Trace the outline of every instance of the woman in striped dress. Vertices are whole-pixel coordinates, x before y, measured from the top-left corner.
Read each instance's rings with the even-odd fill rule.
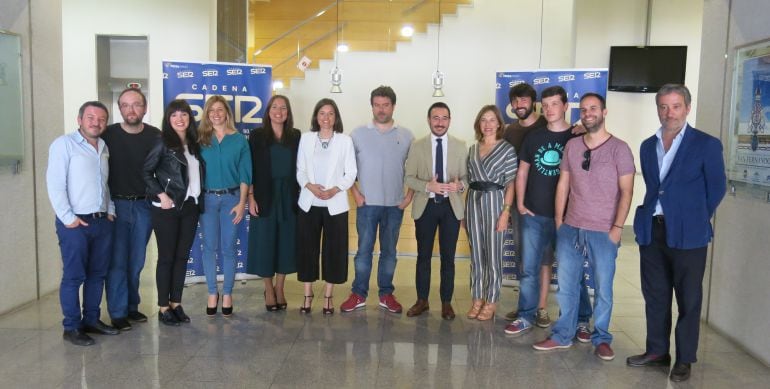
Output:
[[[493,105],[485,105],[479,112],[474,123],[476,138],[478,142],[470,147],[468,161],[469,192],[467,197],[466,216],[466,223],[471,252],[471,280],[472,306],[467,315],[469,319],[488,320],[494,317],[497,303],[499,299],[502,277],[503,235],[507,227],[514,195],[514,180],[517,169],[517,159],[515,150],[509,143],[502,139],[503,129],[503,120],[499,109]]]

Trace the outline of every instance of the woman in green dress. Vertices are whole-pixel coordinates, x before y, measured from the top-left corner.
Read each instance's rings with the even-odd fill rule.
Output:
[[[251,216],[248,251],[247,272],[263,277],[265,288],[264,297],[267,311],[285,310],[287,305],[284,293],[284,286],[286,274],[296,273],[295,254],[295,232],[299,187],[295,177],[297,153],[300,136],[300,131],[294,128],[291,107],[287,96],[275,95],[269,101],[263,119],[263,127],[252,131],[249,138],[253,167],[253,180],[249,192],[249,211]]]

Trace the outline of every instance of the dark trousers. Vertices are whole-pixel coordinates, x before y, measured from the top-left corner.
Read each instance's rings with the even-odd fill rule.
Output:
[[[454,261],[457,241],[459,233],[460,222],[456,217],[448,200],[437,203],[430,199],[421,217],[415,220],[415,230],[418,254],[416,268],[416,286],[418,298],[427,300],[429,295],[431,274],[431,262],[436,232],[438,228],[440,259],[440,296],[442,303],[448,303],[452,300],[454,285],[455,265]]]
[[[114,223],[105,218],[80,217],[88,226],[79,226],[75,228],[68,228],[57,218],[55,223],[63,264],[63,270],[60,288],[60,302],[64,318],[63,324],[64,330],[73,330],[78,329],[85,325],[93,325],[100,319],[100,305],[112,250]],[[79,291],[82,284],[83,288],[82,317]]]
[[[691,249],[674,249],[667,246],[665,223],[653,220],[652,241],[650,245],[640,246],[642,291],[646,305],[647,334],[646,353],[661,355],[669,353],[672,318],[672,293],[676,297],[679,313],[675,329],[676,361],[682,363],[691,363],[696,362],[702,301],[702,284],[705,268],[707,247]]]
[[[180,211],[174,209],[163,209],[153,206],[152,213],[152,225],[155,232],[158,252],[158,258],[156,270],[156,280],[158,295],[158,306],[163,307],[168,306],[170,302],[181,303],[187,264],[191,247],[195,237],[199,215],[199,206],[192,200],[187,200]]]
[[[330,215],[327,207],[313,207],[307,213],[300,209],[297,216],[297,279],[301,282],[312,282],[319,279],[319,273],[324,281],[333,284],[341,284],[347,282],[348,270],[348,212],[335,215]],[[322,258],[319,265],[319,256]]]

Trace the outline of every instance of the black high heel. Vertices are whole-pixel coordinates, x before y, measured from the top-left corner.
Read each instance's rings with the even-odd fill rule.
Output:
[[[279,303],[278,300],[278,294],[276,293],[274,288],[274,293],[276,297],[276,305],[278,310],[286,310],[287,308],[287,303],[284,296],[284,301],[283,303]]]
[[[214,307],[209,307],[207,303],[206,311],[206,315],[210,317],[212,317],[216,315],[218,309],[219,297],[220,297],[218,291],[217,294],[217,302]],[[223,307],[223,311],[224,313],[224,309]]]
[[[222,313],[224,317],[229,317],[232,315],[233,311],[233,307],[232,302],[230,307],[224,307],[224,305],[222,307]],[[232,300],[232,295],[231,298]],[[222,303],[224,304],[224,302]]]
[[[333,298],[333,294],[332,296],[324,296],[325,301],[326,299],[326,304],[324,305],[330,306],[327,308],[325,307],[321,309],[324,315],[332,315],[334,312],[334,308],[332,304],[331,303],[331,299]]]
[[[279,310],[279,306],[280,305],[276,304],[271,305],[266,303],[265,304],[266,311],[270,312],[274,312]],[[266,302],[266,291],[265,292],[264,290],[263,295]]]
[[[314,297],[314,295],[309,295],[311,296],[304,296],[304,299],[303,304],[300,308],[300,313],[309,314],[311,311],[312,301]]]

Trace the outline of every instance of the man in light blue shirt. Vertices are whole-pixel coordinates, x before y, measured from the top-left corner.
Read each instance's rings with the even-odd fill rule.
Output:
[[[63,338],[75,345],[86,346],[96,343],[87,333],[114,335],[120,332],[100,321],[100,305],[112,247],[113,225],[115,211],[108,187],[108,163],[109,153],[105,143],[99,136],[104,132],[109,114],[107,109],[101,102],[91,101],[83,104],[80,108],[77,120],[79,126],[78,131],[60,136],[50,145],[48,166],[46,176],[49,198],[56,214],[56,229],[63,261],[63,272],[60,287],[60,301],[64,317],[63,324],[64,329]],[[83,285],[83,298],[82,309],[79,299],[79,288]]]

